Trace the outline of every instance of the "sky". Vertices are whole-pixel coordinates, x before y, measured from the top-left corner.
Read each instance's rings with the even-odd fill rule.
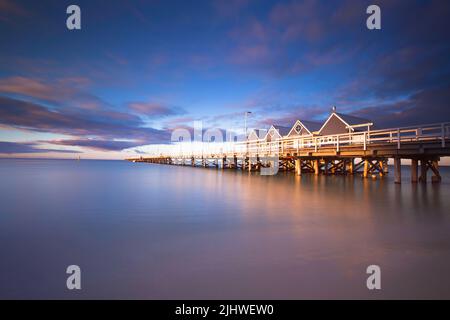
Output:
[[[145,145],[170,143],[171,132],[176,128],[193,126],[193,121],[202,121],[204,128],[244,128],[244,112],[251,111],[248,121],[249,128],[267,128],[272,124],[292,126],[296,119],[324,121],[333,105],[338,111],[372,120],[378,128],[383,128],[450,121],[450,1],[420,1],[404,0],[375,1],[381,9],[381,30],[369,30],[366,26],[366,8],[374,2],[361,0],[323,1],[313,0],[293,1],[243,0],[178,1],[58,0],[24,1],[0,0],[0,157],[31,157],[121,159],[133,154],[134,148]],[[66,26],[66,8],[73,3],[81,8],[81,30],[68,30]]]

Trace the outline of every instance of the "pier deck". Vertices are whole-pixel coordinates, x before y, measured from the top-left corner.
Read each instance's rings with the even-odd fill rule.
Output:
[[[426,182],[428,172],[432,173],[431,182],[440,182],[439,163],[441,157],[450,156],[450,123],[434,124],[400,128],[354,132],[343,134],[319,136],[303,136],[277,139],[273,141],[259,139],[230,143],[204,142],[199,150],[187,145],[173,145],[172,149],[163,153],[150,155],[145,157],[126,159],[135,162],[143,162],[176,165],[187,165],[208,168],[213,167],[219,169],[236,169],[252,171],[259,171],[263,168],[277,167],[277,171],[294,171],[298,176],[303,173],[324,174],[360,174],[364,177],[382,177],[388,173],[387,166],[388,159],[394,159],[395,183],[401,183],[401,159],[411,159],[411,183]]]

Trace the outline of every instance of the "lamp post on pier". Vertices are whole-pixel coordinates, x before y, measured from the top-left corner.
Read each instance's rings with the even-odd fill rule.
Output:
[[[244,117],[244,125],[245,133],[244,131],[245,139],[247,139],[247,119],[248,115],[249,115],[253,112],[247,111],[246,110]]]

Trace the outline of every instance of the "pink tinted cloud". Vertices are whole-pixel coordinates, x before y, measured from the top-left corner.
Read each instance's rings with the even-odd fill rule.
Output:
[[[1,79],[0,80],[0,93],[20,95],[52,103],[56,106],[69,105],[74,108],[93,110],[99,110],[107,105],[100,99],[85,90],[91,85],[91,80],[84,77],[65,77],[51,81],[47,81],[37,78],[15,76]]]
[[[230,62],[236,64],[258,64],[266,62],[271,58],[271,54],[269,49],[266,45],[262,44],[257,44],[255,45],[242,45],[236,48],[230,57]]]
[[[167,63],[168,63],[169,59],[167,55],[167,54],[159,52],[151,56],[149,60],[150,62],[150,66],[153,67],[161,66]]]
[[[69,139],[59,140],[39,141],[45,143],[56,145],[65,146],[73,146],[85,148],[100,151],[121,151],[121,150],[133,147],[140,145],[140,142],[128,141],[113,140],[95,139],[86,139],[80,138],[82,139]]]
[[[30,13],[21,6],[14,2],[10,0],[0,0],[0,21],[9,22],[13,21],[13,17],[20,16],[24,17],[29,15]]]
[[[105,140],[118,139],[124,138],[145,141],[158,141],[166,139],[166,132],[147,127],[143,127],[144,123],[138,116],[127,113],[123,113],[110,110],[91,111],[89,110],[75,110],[67,108],[62,108],[59,110],[51,110],[44,106],[39,104],[0,96],[0,123],[5,126],[41,132],[45,132],[75,136],[85,136],[101,138]]]
[[[252,0],[214,0],[213,2],[213,6],[217,13],[223,17],[227,17],[239,14],[239,12],[248,6],[251,1]]]
[[[307,0],[300,2],[277,3],[273,6],[268,15],[269,19],[265,22],[254,17],[250,17],[237,25],[229,33],[229,37],[234,44],[231,48],[228,61],[233,64],[255,67],[278,76],[282,74],[296,74],[308,71],[315,67],[343,62],[354,53],[354,49],[346,52],[344,45],[318,49],[313,52],[307,49],[308,55],[300,51],[298,55],[291,55],[291,46],[302,40],[317,42],[333,35],[335,28],[331,27],[330,19],[333,11],[316,0]]]
[[[124,66],[129,64],[129,61],[123,57],[117,54],[111,52],[107,52],[106,55],[109,59],[116,63],[116,64]]]
[[[183,111],[179,108],[170,106],[165,104],[152,102],[134,102],[127,104],[130,110],[137,114],[144,115],[150,117],[161,117],[183,113]]]
[[[231,30],[229,33],[230,38],[240,43],[245,43],[250,40],[253,42],[264,42],[269,40],[270,33],[270,29],[266,25],[262,23],[258,20],[254,18],[252,18],[243,25],[237,27]]]
[[[300,39],[319,40],[322,36],[324,32],[324,18],[319,14],[323,12],[320,8],[317,0],[306,0],[301,2],[279,3],[273,8],[270,14],[270,21],[282,31],[282,39],[285,41],[292,41]]]
[[[350,49],[343,46],[338,45],[334,45],[326,50],[317,50],[311,51],[306,54],[304,58],[307,64],[311,66],[318,66],[333,65],[348,61],[354,56],[355,56],[360,49],[357,44]]]
[[[336,7],[332,16],[333,23],[340,26],[345,25],[355,25],[357,24],[362,25],[366,22],[364,21],[365,16],[361,14],[364,13],[366,8],[367,8],[367,4],[363,2],[359,2],[352,0],[343,0],[340,5]],[[396,0],[389,0],[389,2],[393,2]],[[385,8],[384,5],[381,7]]]
[[[65,87],[61,87],[53,86],[38,79],[17,76],[3,79],[0,79],[0,92],[5,93],[10,93],[24,95],[36,98],[52,101],[58,101],[61,96],[67,96],[73,94],[73,89]]]
[[[318,121],[316,119],[323,120],[323,115],[327,113],[328,107],[324,106],[292,106],[289,111],[285,112],[281,112],[278,114],[269,116],[262,118],[257,121],[257,126],[261,128],[266,128],[271,125],[275,124],[290,127],[296,122],[294,121],[301,119],[301,120]]]
[[[214,66],[214,59],[210,56],[206,54],[199,54],[198,53],[191,55],[188,59],[189,63],[191,67],[204,69],[209,68]]]
[[[191,128],[193,125],[194,121],[198,120],[194,118],[189,116],[184,116],[182,117],[178,117],[170,119],[164,122],[163,126],[164,130],[168,130],[170,131],[179,128]]]

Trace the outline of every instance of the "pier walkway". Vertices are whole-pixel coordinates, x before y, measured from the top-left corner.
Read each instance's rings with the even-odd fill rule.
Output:
[[[450,122],[442,123],[399,128],[376,130],[370,130],[330,135],[315,135],[277,138],[271,141],[265,138],[236,142],[203,142],[201,148],[193,148],[185,144],[173,145],[171,149],[163,153],[153,154],[143,157],[126,159],[135,162],[143,162],[186,166],[213,167],[219,169],[235,169],[253,171],[259,171],[263,168],[277,167],[278,171],[292,171],[299,175],[306,173],[318,174],[360,174],[364,177],[382,177],[388,173],[387,166],[388,159],[393,159],[394,167],[395,183],[401,183],[401,159],[407,159],[411,161],[411,183],[427,182],[427,173],[431,171],[431,182],[440,182],[439,163],[441,157],[450,156]]]

